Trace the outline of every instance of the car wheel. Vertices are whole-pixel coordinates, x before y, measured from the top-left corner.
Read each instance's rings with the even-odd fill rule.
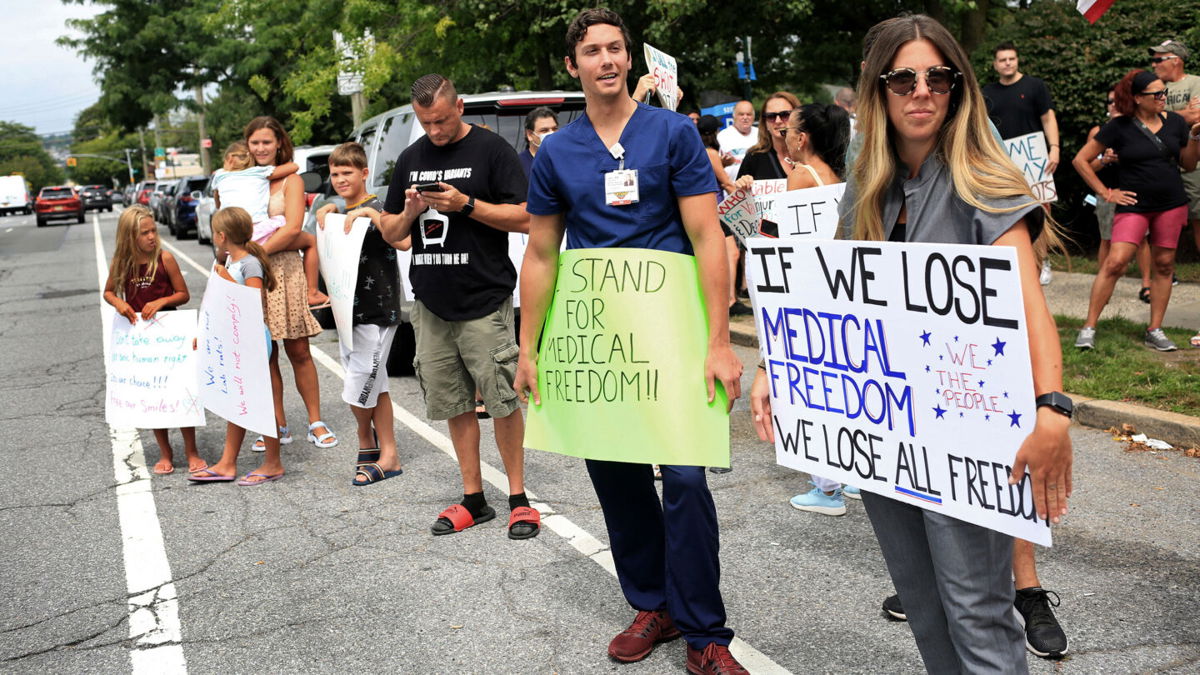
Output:
[[[41,218],[37,218],[36,221],[36,226],[40,228],[46,225],[46,221],[45,220]]]

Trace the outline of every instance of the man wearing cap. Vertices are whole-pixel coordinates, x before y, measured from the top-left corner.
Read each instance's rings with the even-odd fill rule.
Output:
[[[1175,40],[1167,40],[1148,49],[1154,73],[1165,84],[1167,93],[1165,110],[1179,113],[1189,126],[1200,121],[1200,76],[1184,74],[1185,63],[1191,54],[1184,44]],[[1182,174],[1189,201],[1189,222],[1196,245],[1200,250],[1200,169]]]

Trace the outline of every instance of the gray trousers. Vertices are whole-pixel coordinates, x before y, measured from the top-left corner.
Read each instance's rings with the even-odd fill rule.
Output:
[[[1014,589],[1012,578],[1012,537],[941,514],[863,491],[863,501],[928,673],[1028,673],[1023,633],[1013,613]]]

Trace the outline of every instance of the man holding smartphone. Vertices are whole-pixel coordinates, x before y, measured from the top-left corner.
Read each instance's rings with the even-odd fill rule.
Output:
[[[430,420],[447,420],[463,482],[463,499],[440,513],[431,529],[434,535],[452,534],[496,517],[484,498],[480,464],[480,431],[475,412],[477,390],[494,420],[496,442],[508,477],[510,516],[508,536],[514,539],[530,539],[540,532],[540,518],[525,496],[523,478],[523,417],[513,387],[518,351],[514,335],[512,298],[517,273],[508,255],[508,232],[528,232],[529,217],[524,208],[527,182],[515,150],[497,135],[462,121],[464,106],[450,80],[436,73],[420,77],[412,86],[412,107],[426,135],[405,149],[396,161],[379,230],[393,244],[412,235],[411,283],[416,300],[411,315],[416,338],[415,366]]]

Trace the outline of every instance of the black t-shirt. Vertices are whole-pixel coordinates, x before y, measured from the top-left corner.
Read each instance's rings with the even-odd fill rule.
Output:
[[[1122,116],[1109,120],[1097,133],[1096,140],[1106,147],[1111,148],[1118,154],[1120,169],[1118,180],[1120,190],[1136,192],[1138,203],[1130,206],[1117,205],[1116,212],[1141,213],[1163,211],[1183,205],[1188,202],[1178,164],[1179,154],[1188,141],[1189,128],[1182,117],[1174,112],[1167,112],[1163,123],[1156,135],[1171,154],[1170,161],[1136,125],[1133,117]]]
[[[394,325],[400,323],[401,290],[396,251],[383,237],[377,228],[371,223],[364,238],[361,250],[354,301],[353,325],[367,324],[385,326]],[[341,213],[367,207],[383,212],[384,206],[375,195],[369,195],[368,199],[346,207]]]
[[[457,213],[441,213],[429,208],[413,224],[410,278],[414,294],[430,311],[446,321],[460,321],[480,318],[493,312],[513,293],[518,275],[508,255],[509,234]],[[528,189],[527,178],[514,149],[495,133],[473,126],[463,138],[447,146],[434,146],[426,136],[419,139],[402,152],[396,164],[385,206],[387,213],[400,213],[403,209],[405,191],[411,184],[441,181],[451,185],[464,194],[492,204],[520,204],[525,202]]]
[[[769,150],[747,154],[738,172],[738,176],[752,176],[756,180],[787,179],[787,174],[781,165],[774,150]]]
[[[1008,139],[1043,130],[1041,116],[1053,107],[1051,96],[1044,82],[1038,78],[1025,75],[1009,86],[995,81],[984,86],[982,90],[987,103],[988,113],[1003,139]]]

